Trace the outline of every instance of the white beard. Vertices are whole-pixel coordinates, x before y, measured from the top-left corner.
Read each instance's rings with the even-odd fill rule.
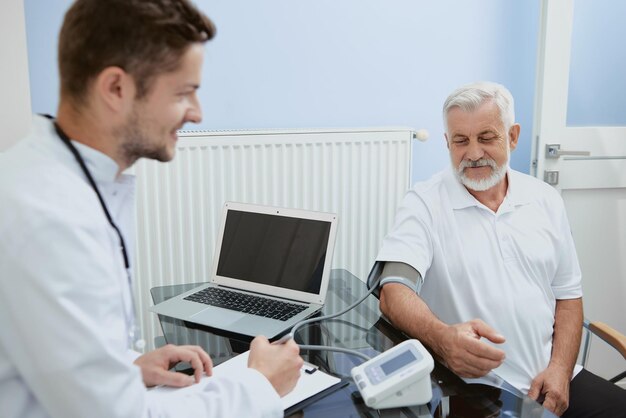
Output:
[[[457,178],[464,186],[473,191],[485,191],[495,186],[501,182],[506,175],[509,163],[510,152],[507,148],[507,161],[498,167],[495,161],[491,159],[487,159],[483,158],[476,161],[463,160],[454,171]],[[491,166],[492,172],[488,177],[478,180],[471,179],[466,176],[464,170],[469,167],[481,167],[484,166]]]

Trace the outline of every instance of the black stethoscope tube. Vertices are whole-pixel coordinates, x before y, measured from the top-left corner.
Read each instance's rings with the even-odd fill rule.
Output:
[[[104,213],[109,223],[115,229],[120,241],[120,246],[124,261],[124,264],[127,271],[130,267],[129,259],[124,239],[119,229],[113,220],[102,196],[84,160],[79,152],[65,133],[51,116],[45,115],[49,119],[53,120],[54,127],[57,134],[62,141],[69,149],[74,156],[80,166],[88,181],[98,198]]]

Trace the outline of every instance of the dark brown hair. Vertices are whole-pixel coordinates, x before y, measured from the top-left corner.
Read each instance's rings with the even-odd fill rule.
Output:
[[[118,66],[133,77],[137,87],[137,99],[147,95],[153,80],[157,75],[176,70],[180,64],[180,59],[191,44],[210,40],[215,34],[215,27],[211,20],[187,0],[76,0],[66,14],[59,37],[58,58],[61,86],[61,96],[79,103],[84,101],[86,93],[93,79],[104,69],[111,66]]]

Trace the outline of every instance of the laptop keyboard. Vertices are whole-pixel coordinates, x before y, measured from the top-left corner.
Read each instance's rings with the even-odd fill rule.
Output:
[[[306,309],[306,305],[295,304],[257,296],[238,292],[229,291],[224,289],[213,287],[209,287],[183,298],[184,299],[209,305],[242,312],[283,321],[287,320]]]

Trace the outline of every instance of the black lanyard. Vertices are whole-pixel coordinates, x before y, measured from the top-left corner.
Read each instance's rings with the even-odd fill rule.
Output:
[[[125,243],[122,234],[112,218],[104,200],[84,160],[79,152],[71,142],[69,138],[56,122],[50,115],[43,115],[52,120],[57,134],[62,141],[69,149],[74,156],[86,177],[90,185],[95,192],[98,198],[105,215],[109,223],[117,233],[120,241],[120,246],[124,261],[125,269],[126,267],[127,273],[130,265]]]

